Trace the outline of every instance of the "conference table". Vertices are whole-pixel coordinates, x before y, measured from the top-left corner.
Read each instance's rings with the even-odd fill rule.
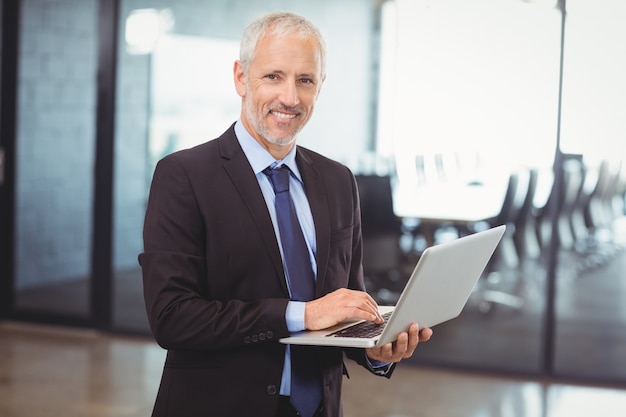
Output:
[[[435,234],[438,228],[448,225],[468,229],[480,223],[495,218],[501,211],[508,183],[506,179],[502,181],[479,182],[475,181],[434,182],[423,184],[406,184],[398,183],[394,188],[393,202],[395,214],[402,219],[411,220],[418,224],[428,246],[435,244]]]

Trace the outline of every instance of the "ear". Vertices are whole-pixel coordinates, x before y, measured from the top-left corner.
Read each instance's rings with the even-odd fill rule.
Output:
[[[242,97],[244,97],[246,93],[246,81],[242,63],[237,59],[234,64],[234,68],[233,71],[235,87],[238,94]]]

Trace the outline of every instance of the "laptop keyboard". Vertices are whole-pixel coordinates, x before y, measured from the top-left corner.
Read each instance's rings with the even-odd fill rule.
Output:
[[[392,312],[392,311],[381,315],[385,322],[381,324],[377,324],[369,321],[364,321],[329,334],[326,337],[341,337],[364,338],[369,338],[377,336],[381,334]]]

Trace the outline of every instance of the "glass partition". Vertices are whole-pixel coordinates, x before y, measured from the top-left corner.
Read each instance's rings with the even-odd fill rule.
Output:
[[[387,295],[390,278],[405,280],[424,247],[500,224],[508,224],[507,232],[460,317],[435,328],[435,338],[419,349],[412,362],[533,373],[542,372],[542,335],[545,310],[546,255],[549,241],[539,241],[535,235],[535,214],[543,210],[552,186],[552,173],[557,131],[561,13],[553,4],[549,8],[538,2],[479,0],[470,2],[462,0],[397,0],[384,3],[382,14],[380,98],[378,136],[379,149],[395,159],[394,200],[396,214],[403,220],[409,255],[394,277],[382,277],[380,299]]]
[[[574,193],[574,198],[565,200],[566,207],[561,218],[562,222],[570,226],[563,234],[558,272],[555,370],[558,374],[583,376],[587,378],[626,381],[626,365],[623,359],[626,355],[626,310],[623,305],[626,294],[626,253],[626,221],[624,209],[624,194],[626,187],[626,152],[621,144],[626,136],[626,78],[626,28],[623,24],[626,14],[626,3],[618,0],[603,0],[591,2],[580,0],[568,0],[565,35],[561,147],[567,154],[576,155],[577,159],[566,166],[565,189]]]
[[[626,33],[622,23],[626,10],[619,0],[550,2],[496,1],[417,1],[399,0],[386,2],[382,8],[381,67],[378,149],[395,160],[395,212],[404,220],[405,246],[417,256],[423,247],[504,222],[510,228],[459,319],[437,326],[434,337],[411,361],[503,371],[548,374],[605,381],[624,381],[624,312],[625,212],[626,170],[623,165],[626,155],[619,145],[625,136],[626,86],[623,75],[626,71]],[[546,322],[548,261],[553,253],[556,258],[555,322]],[[384,301],[409,273],[415,259],[409,257],[405,267],[384,278],[376,295]],[[564,32],[562,110],[559,115],[559,82],[562,28]],[[558,136],[560,145],[558,176],[552,170]],[[558,7],[567,7],[565,16]]]
[[[21,8],[17,114],[16,162],[15,259],[15,304],[18,311],[38,314],[88,318],[90,313],[89,296],[91,267],[92,217],[97,55],[97,22],[98,4],[96,0],[51,3],[43,0],[21,1]]]

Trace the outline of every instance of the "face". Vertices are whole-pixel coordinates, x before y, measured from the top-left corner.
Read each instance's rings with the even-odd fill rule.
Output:
[[[311,117],[322,83],[319,49],[314,39],[302,40],[288,37],[278,38],[271,36],[260,38],[254,59],[250,64],[248,74],[244,74],[241,63],[237,60],[234,72],[237,91],[242,98],[242,121],[247,129],[259,143],[280,160],[288,153],[295,142],[296,135],[305,125]]]

